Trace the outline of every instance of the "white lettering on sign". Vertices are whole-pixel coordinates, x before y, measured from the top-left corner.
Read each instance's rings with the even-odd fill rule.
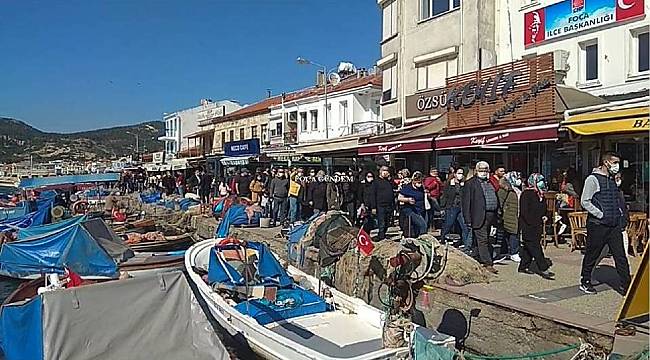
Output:
[[[396,144],[398,145],[386,146],[378,146],[377,148],[379,152],[389,152],[393,151],[402,147],[402,144]]]
[[[231,151],[244,151],[249,149],[249,145],[247,144],[240,144],[238,145],[231,145]]]
[[[470,140],[470,144],[475,145],[486,145],[500,140],[509,137],[510,133],[502,133],[504,134],[499,134],[489,137],[485,136],[471,137]]]

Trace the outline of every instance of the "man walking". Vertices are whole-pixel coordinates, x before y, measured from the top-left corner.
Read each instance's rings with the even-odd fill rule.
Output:
[[[621,224],[624,220],[624,208],[618,188],[614,178],[619,171],[620,165],[620,156],[612,152],[606,152],[601,158],[601,166],[595,169],[585,180],[581,200],[581,205],[588,213],[586,228],[587,232],[586,250],[582,265],[580,290],[588,294],[597,294],[591,282],[592,271],[605,245],[608,245],[614,259],[617,272],[620,279],[620,286],[615,290],[624,295],[631,281],[629,271],[629,266],[623,243],[623,237],[620,230]]]
[[[290,176],[289,199],[289,218],[291,223],[295,223],[297,221],[301,218],[301,197],[300,195],[304,192],[302,183],[303,179],[303,169],[299,167],[296,171],[292,172]]]
[[[376,215],[379,231],[377,239],[380,241],[385,239],[387,229],[390,225],[390,221],[394,210],[395,198],[393,185],[389,179],[390,177],[389,168],[386,166],[381,166],[379,174],[379,179],[373,182],[371,189],[372,207],[372,214]]]
[[[463,194],[462,207],[462,211],[466,225],[472,229],[474,238],[478,249],[479,261],[488,271],[496,274],[498,271],[493,267],[492,252],[489,238],[492,227],[496,224],[498,205],[498,199],[494,188],[488,179],[489,173],[489,164],[484,161],[479,161],[475,168],[476,176],[472,178],[465,183],[465,190]]]
[[[287,200],[289,188],[289,180],[285,176],[283,169],[278,169],[276,177],[271,180],[270,185],[269,194],[273,200],[272,219],[272,226],[276,226],[278,220],[282,223],[284,223],[286,219],[287,213],[288,200]]]

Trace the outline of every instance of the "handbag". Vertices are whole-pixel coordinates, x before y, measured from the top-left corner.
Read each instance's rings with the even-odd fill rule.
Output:
[[[424,196],[424,200],[425,210],[430,210],[431,208],[431,203],[430,203],[428,194],[425,194]]]

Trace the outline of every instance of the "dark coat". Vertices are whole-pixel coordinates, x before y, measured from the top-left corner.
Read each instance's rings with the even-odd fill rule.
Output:
[[[440,207],[447,210],[450,209],[454,206],[454,199],[458,193],[460,197],[460,204],[462,207],[462,202],[464,191],[464,185],[458,186],[449,183],[445,186],[440,199]]]
[[[365,181],[359,185],[359,198],[364,205],[369,209],[376,208],[374,201],[372,189],[374,182],[365,182]]]
[[[484,193],[480,183],[480,179],[476,177],[473,177],[465,182],[464,190],[462,200],[462,210],[464,219],[466,224],[473,229],[477,229],[481,227],[485,221],[485,212],[486,202]]]
[[[392,182],[385,179],[380,178],[373,181],[371,189],[371,195],[373,203],[370,209],[385,208],[394,208],[395,199],[394,186]]]
[[[327,182],[315,182],[310,184],[308,191],[307,200],[313,202],[313,208],[322,211],[328,211],[327,196]]]
[[[500,188],[497,193],[502,211],[503,227],[508,233],[513,234],[518,234],[518,222],[519,204],[519,200],[517,195],[515,191],[511,188],[508,189]]]
[[[520,212],[519,219],[519,223],[523,241],[540,241],[543,230],[543,221],[542,217],[546,214],[546,203],[543,198],[541,201],[538,195],[533,189],[525,189],[520,196],[519,205]]]

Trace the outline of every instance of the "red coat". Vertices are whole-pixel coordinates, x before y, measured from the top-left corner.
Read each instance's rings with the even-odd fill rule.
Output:
[[[425,189],[429,194],[432,198],[439,198],[442,191],[442,183],[438,177],[428,176],[424,179],[423,184]]]
[[[489,181],[494,188],[496,192],[497,191],[498,191],[500,187],[499,183],[499,179],[496,178],[496,176],[492,175],[489,177]]]

